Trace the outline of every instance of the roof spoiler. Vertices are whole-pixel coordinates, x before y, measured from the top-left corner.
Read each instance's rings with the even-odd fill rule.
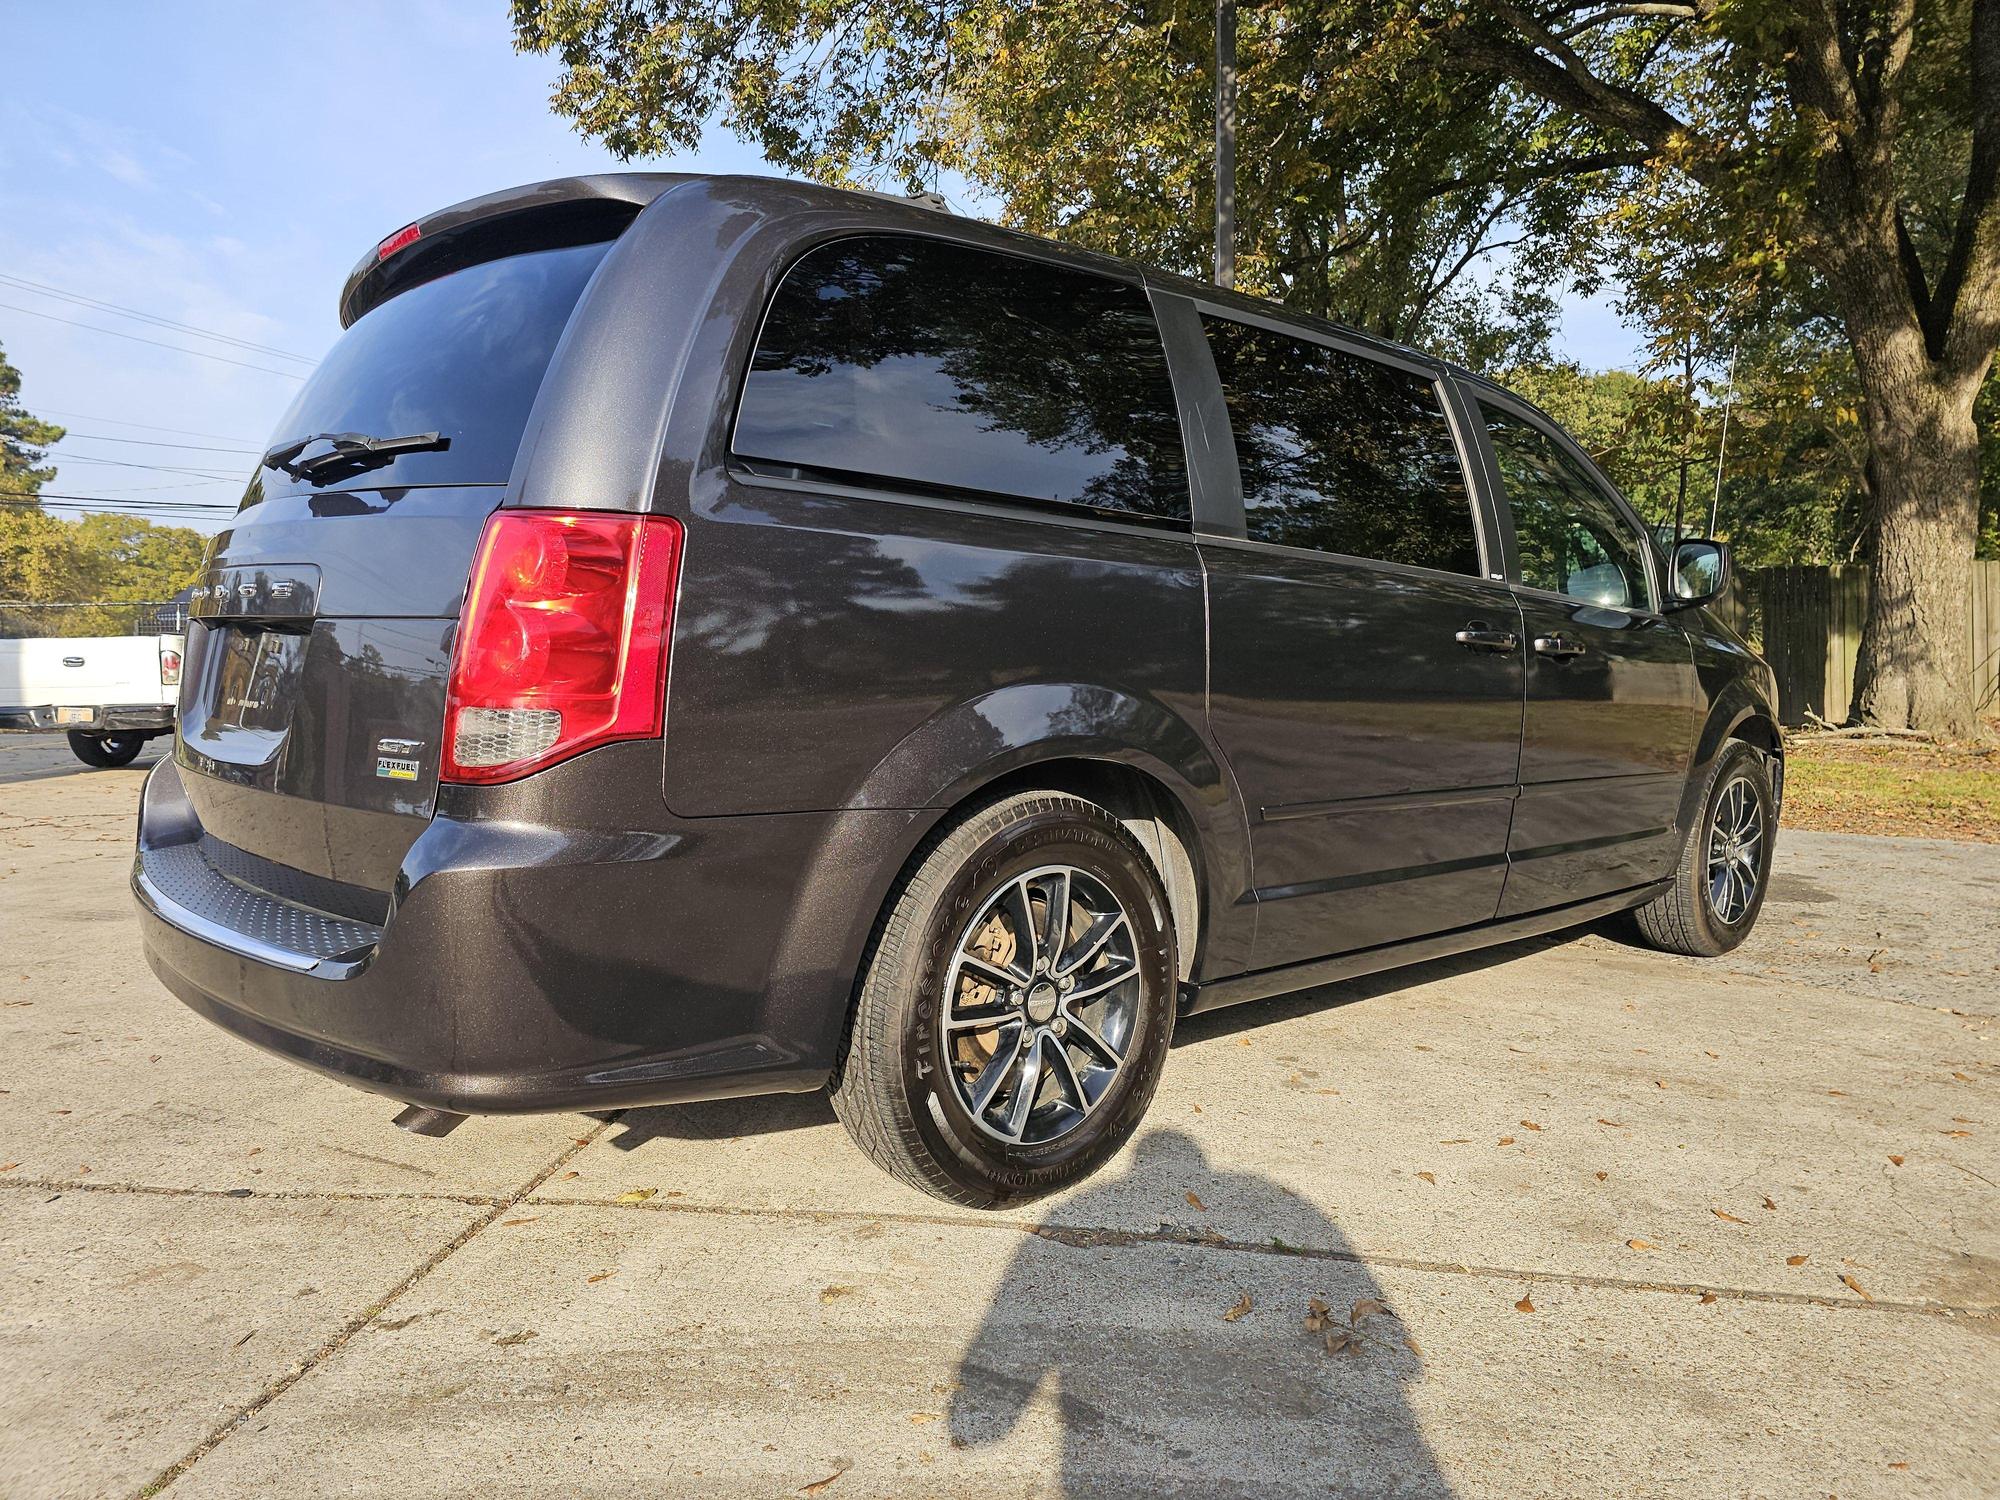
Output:
[[[532,250],[551,249],[615,239],[646,206],[671,188],[691,179],[691,174],[624,173],[557,179],[510,189],[466,201],[421,218],[391,234],[361,258],[344,283],[339,302],[339,321],[344,329],[378,305],[405,290],[470,265]]]

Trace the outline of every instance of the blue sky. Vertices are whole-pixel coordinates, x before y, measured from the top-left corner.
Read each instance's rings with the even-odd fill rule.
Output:
[[[510,184],[622,165],[580,138],[546,108],[556,63],[513,53],[504,0],[417,0],[268,5],[183,2],[172,5],[14,4],[7,8],[10,89],[0,100],[0,278],[0,343],[23,374],[26,406],[70,428],[50,493],[232,504],[254,457],[234,449],[262,448],[308,366],[338,335],[334,300],[349,268],[379,238],[427,211]],[[1634,341],[1604,302],[1568,305],[1559,350],[1592,368],[1633,362]],[[211,342],[21,286],[23,280],[302,356],[304,361]],[[694,155],[642,165],[730,171],[767,171],[755,149],[713,129]],[[81,323],[266,367],[251,370],[75,326]],[[216,530],[226,510],[167,517]]]

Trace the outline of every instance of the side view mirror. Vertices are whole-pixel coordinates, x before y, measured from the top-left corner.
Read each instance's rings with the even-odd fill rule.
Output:
[[[1673,552],[1671,573],[1672,595],[1669,608],[1690,608],[1710,603],[1722,594],[1729,584],[1732,574],[1731,556],[1727,544],[1710,539],[1687,539],[1678,543]]]

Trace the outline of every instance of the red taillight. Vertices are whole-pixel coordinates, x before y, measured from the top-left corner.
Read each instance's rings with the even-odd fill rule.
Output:
[[[179,685],[181,676],[182,660],[180,651],[169,648],[160,651],[160,678],[162,686],[171,687]]]
[[[396,253],[417,242],[421,237],[420,225],[412,223],[391,235],[378,244],[376,251],[378,262],[385,260]]]
[[[475,561],[454,651],[440,777],[452,782],[489,783],[510,780],[604,742],[657,736],[662,730],[671,623],[679,570],[683,528],[673,519],[588,512],[498,511],[487,521]]]

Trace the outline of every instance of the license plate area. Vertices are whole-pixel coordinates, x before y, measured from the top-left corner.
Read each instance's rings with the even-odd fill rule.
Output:
[[[54,708],[54,723],[60,726],[79,725],[94,725],[97,721],[97,712],[94,707],[74,706],[66,706]]]

